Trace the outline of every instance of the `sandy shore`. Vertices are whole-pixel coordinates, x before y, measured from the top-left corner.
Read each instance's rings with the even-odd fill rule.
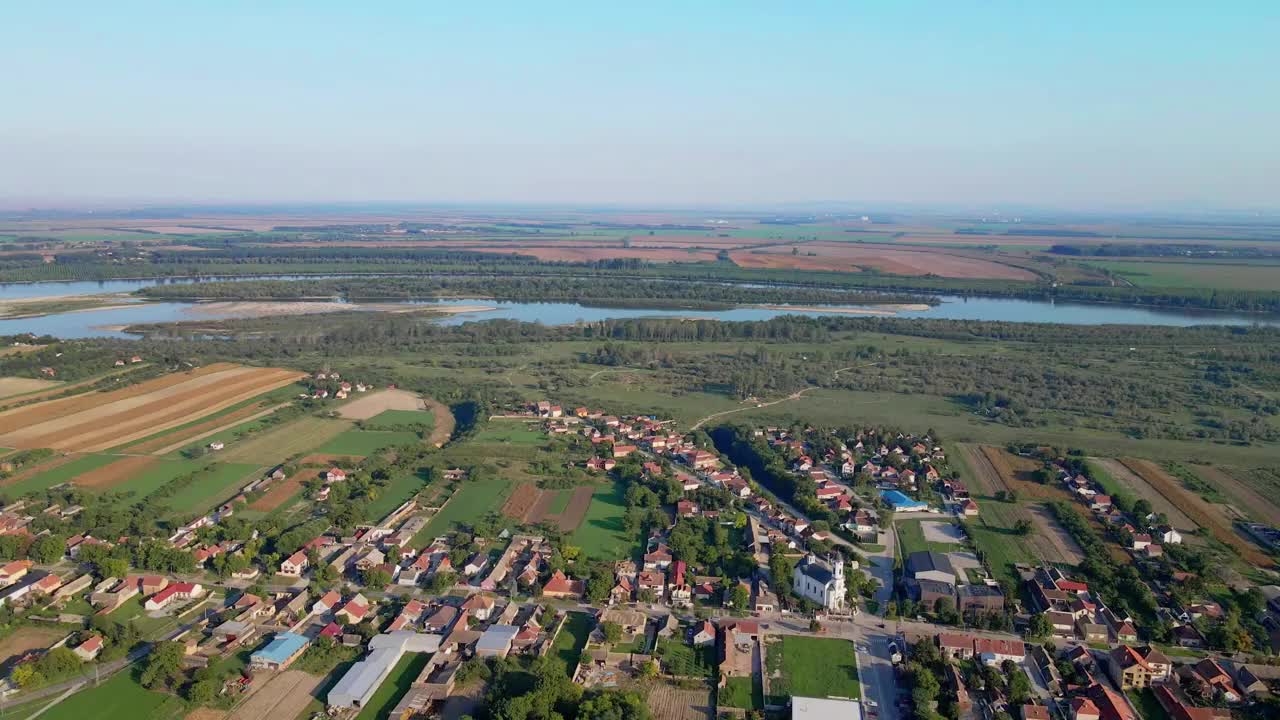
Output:
[[[69,295],[10,299],[0,301],[0,319],[22,319],[71,313],[113,309],[136,306],[137,302],[129,302],[130,295],[122,293],[109,293],[94,295]]]
[[[330,301],[312,302],[280,301],[220,301],[196,304],[184,310],[184,314],[224,319],[304,315],[340,312],[375,312],[408,313],[427,311],[451,314],[482,312],[494,310],[493,306],[436,306],[428,304],[412,305],[397,303],[343,303]]]
[[[883,304],[863,308],[820,306],[761,305],[755,306],[765,309],[806,313],[817,313],[880,316],[892,316],[902,312],[915,312],[929,310],[931,306],[924,304]]]

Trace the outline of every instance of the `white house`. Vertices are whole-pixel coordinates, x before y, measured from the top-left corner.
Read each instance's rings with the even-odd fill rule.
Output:
[[[843,562],[830,558],[823,560],[814,555],[808,555],[793,571],[793,591],[801,597],[808,599],[829,610],[841,610],[845,608],[846,589]]]

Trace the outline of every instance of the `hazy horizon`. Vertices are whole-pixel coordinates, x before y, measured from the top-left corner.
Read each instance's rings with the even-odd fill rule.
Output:
[[[1186,210],[1280,207],[1280,95],[1270,90],[1280,59],[1280,9],[1266,2],[1239,2],[1223,8],[1163,3],[1040,5],[925,3],[908,8],[817,3],[785,16],[775,3],[619,6],[489,3],[485,9],[384,2],[376,8],[317,2],[292,10],[239,2],[193,7],[156,3],[69,3],[0,9],[0,57],[10,72],[9,105],[0,116],[0,207],[372,203],[712,208],[818,206]]]

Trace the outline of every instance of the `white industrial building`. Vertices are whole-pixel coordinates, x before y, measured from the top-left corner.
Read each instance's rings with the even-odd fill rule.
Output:
[[[862,707],[859,702],[850,700],[824,698],[792,697],[792,720],[862,720]]]
[[[329,708],[363,708],[406,652],[434,652],[439,649],[440,635],[414,633],[410,631],[397,631],[374,637],[370,642],[370,652],[365,658],[355,664],[328,693],[326,701]]]

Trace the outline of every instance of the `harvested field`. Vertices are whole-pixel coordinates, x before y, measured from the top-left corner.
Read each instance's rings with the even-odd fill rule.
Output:
[[[652,687],[645,693],[647,704],[654,720],[711,720],[714,716],[714,703],[710,688],[692,689],[684,689],[661,683]]]
[[[229,363],[216,363],[182,373],[174,373],[123,388],[106,392],[91,392],[0,412],[0,433],[6,433],[18,428],[70,415],[111,403],[129,399],[155,392],[205,376],[226,371],[238,367]],[[63,390],[69,389],[75,386],[65,386]]]
[[[111,398],[115,393],[91,394],[86,400],[105,401],[67,413],[68,405],[53,401],[0,414],[0,422],[7,426],[18,421],[24,423],[1,436],[0,445],[22,448],[44,447],[78,451],[96,451],[128,443],[190,422],[293,382],[301,374],[288,370],[234,367],[126,397]],[[39,420],[46,405],[59,405],[54,410],[55,417]],[[143,383],[132,390],[144,388],[151,383]]]
[[[1240,480],[1232,473],[1210,466],[1192,465],[1194,472],[1208,483],[1218,488],[1230,498],[1237,509],[1256,520],[1275,526],[1280,526],[1280,505],[1248,484]]]
[[[224,720],[227,716],[226,711],[205,707],[198,707],[184,716],[184,720]]]
[[[501,511],[503,515],[529,523],[528,516],[544,493],[532,483],[525,482],[517,486],[503,505]]]
[[[1235,533],[1231,522],[1223,516],[1219,509],[1205,502],[1198,496],[1185,490],[1178,481],[1157,465],[1149,461],[1135,458],[1123,458],[1119,461],[1170,503],[1182,509],[1184,515],[1196,524],[1206,529],[1219,541],[1235,549],[1246,562],[1259,567],[1272,567],[1275,561]]]
[[[396,389],[388,389],[367,394],[345,404],[338,411],[341,417],[354,420],[366,420],[374,417],[385,410],[424,410],[424,401],[414,393]]]
[[[589,486],[578,486],[574,490],[565,511],[556,518],[557,524],[561,531],[566,533],[575,531],[583,522],[592,501],[596,488]]]
[[[143,366],[132,366],[123,368],[117,368],[110,372],[96,377],[67,384],[61,384],[45,390],[25,395],[0,399],[0,410],[11,408],[24,404],[28,405],[33,404],[37,401],[42,400],[87,387],[110,377],[125,374],[137,369]]]
[[[811,242],[776,246],[748,252],[740,251],[729,254],[735,263],[750,267],[753,261],[759,266],[772,267],[814,269],[813,262],[822,263],[822,269],[847,271],[872,268],[885,273],[910,276],[931,275],[953,278],[979,278],[1033,281],[1039,278],[1035,273],[978,256],[941,251],[937,248],[906,249],[889,245],[883,245],[829,242]],[[798,254],[792,256],[793,249],[798,249]]]
[[[324,679],[296,670],[286,670],[273,677],[252,694],[245,703],[234,710],[234,717],[238,720],[288,720],[298,717],[304,709],[315,697],[314,693]]]
[[[1130,460],[1119,460],[1107,458],[1098,458],[1097,462],[1118,482],[1130,488],[1135,496],[1149,501],[1154,512],[1165,514],[1173,528],[1183,532],[1194,532],[1198,527],[1197,523],[1182,511],[1183,505],[1172,501],[1135,472],[1129,465]],[[1176,483],[1174,479],[1170,478],[1170,481]]]
[[[246,440],[230,444],[221,454],[222,459],[232,462],[271,464],[292,456],[310,451],[351,428],[349,421],[314,417],[304,417],[276,427]]]
[[[301,471],[282,480],[272,482],[265,493],[255,501],[247,506],[249,510],[261,512],[269,512],[276,509],[293,497],[302,489],[302,482],[307,479],[318,477],[318,471],[314,472]]]
[[[13,660],[27,651],[46,648],[69,633],[60,629],[32,626],[18,628],[0,641],[0,667],[5,667]]]
[[[127,446],[127,452],[144,453],[152,453],[162,455],[179,450],[191,443],[222,431],[235,425],[262,417],[278,409],[284,405],[268,407],[255,403],[180,430]]]
[[[1084,561],[1084,552],[1075,540],[1057,521],[1043,504],[1033,504],[1026,507],[1037,530],[1034,542],[1040,550],[1037,554],[1047,561],[1077,565]]]
[[[45,380],[13,377],[0,377],[0,398],[4,398],[38,391],[62,385],[63,383]]]
[[[90,489],[101,490],[110,489],[144,471],[157,462],[157,458],[150,456],[127,456],[96,469],[82,474],[75,478],[73,482],[76,486]]]

